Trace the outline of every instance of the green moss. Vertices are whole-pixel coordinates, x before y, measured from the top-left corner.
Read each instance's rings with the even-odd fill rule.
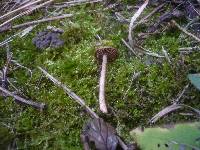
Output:
[[[12,141],[14,136],[13,137],[12,133],[10,133],[8,129],[6,127],[0,126],[0,137],[1,141],[0,142],[0,149],[8,149],[6,148],[10,145],[8,144],[11,144]]]
[[[120,133],[126,140],[130,140],[129,131],[139,125],[147,125],[148,120],[156,113],[166,106],[170,104],[172,99],[179,93],[188,82],[186,76],[188,72],[192,69],[199,71],[199,54],[196,53],[185,57],[185,67],[178,64],[180,58],[178,50],[179,46],[188,46],[178,39],[179,33],[173,34],[168,33],[158,36],[153,36],[144,41],[143,47],[161,53],[162,45],[168,52],[173,61],[173,66],[169,65],[167,61],[163,60],[159,64],[159,60],[154,59],[152,64],[148,65],[143,61],[150,57],[144,56],[144,60],[139,59],[128,55],[128,49],[121,43],[121,38],[127,39],[127,25],[123,25],[112,19],[112,15],[110,11],[88,12],[92,9],[102,9],[101,5],[94,5],[90,6],[80,6],[75,8],[65,9],[66,13],[79,12],[73,18],[61,20],[62,26],[59,21],[51,24],[58,27],[63,28],[65,32],[61,37],[66,43],[63,47],[56,49],[49,49],[39,50],[33,45],[32,40],[38,31],[44,30],[47,24],[40,25],[24,38],[15,38],[11,44],[11,48],[13,53],[13,58],[33,71],[32,79],[25,69],[18,69],[14,72],[9,73],[9,77],[16,80],[15,85],[22,90],[25,95],[33,100],[46,103],[49,109],[42,113],[32,108],[19,106],[10,99],[6,102],[0,100],[0,117],[3,118],[0,123],[10,123],[16,129],[17,145],[20,149],[66,149],[66,147],[70,149],[81,149],[80,133],[83,125],[88,118],[79,105],[72,100],[60,89],[54,86],[51,82],[44,78],[40,81],[41,74],[36,67],[41,66],[45,68],[53,75],[66,84],[85,100],[88,105],[114,126],[119,129]],[[102,39],[104,44],[118,48],[119,56],[116,61],[108,65],[106,92],[106,99],[110,108],[115,112],[107,116],[100,114],[98,104],[98,80],[99,76],[98,67],[94,57],[95,49],[99,41],[96,37],[97,33]],[[190,94],[194,101],[185,101],[192,106],[199,106],[198,101],[199,93],[193,89]],[[5,49],[1,48],[0,54],[1,68],[5,60]],[[131,79],[133,74],[140,71],[142,72],[140,78],[131,83]],[[183,118],[177,117],[169,117],[168,122],[176,120],[179,121]],[[0,35],[1,40],[13,33],[9,32],[6,35]],[[10,121],[4,118],[11,118]]]

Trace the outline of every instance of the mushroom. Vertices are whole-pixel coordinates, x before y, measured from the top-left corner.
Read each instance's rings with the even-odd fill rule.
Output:
[[[96,61],[97,60],[100,65],[101,63],[101,70],[99,82],[99,103],[100,109],[103,113],[107,113],[108,112],[105,99],[105,86],[106,70],[106,66],[108,62],[112,62],[113,61],[117,58],[118,54],[117,49],[110,47],[102,47],[97,49],[95,55],[96,57]]]

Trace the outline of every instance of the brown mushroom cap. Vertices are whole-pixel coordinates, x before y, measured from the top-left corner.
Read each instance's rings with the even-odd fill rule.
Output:
[[[118,55],[117,49],[110,47],[103,47],[96,49],[95,55],[97,60],[97,61],[101,63],[103,58],[103,55],[107,55],[107,61],[110,62],[114,61],[117,57]]]

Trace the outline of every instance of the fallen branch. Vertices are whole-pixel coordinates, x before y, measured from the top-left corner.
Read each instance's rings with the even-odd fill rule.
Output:
[[[65,92],[66,93],[73,99],[83,107],[85,108],[88,113],[89,113],[92,118],[99,118],[99,116],[86,105],[84,100],[82,99],[77,95],[70,89],[65,85],[59,81],[51,75],[46,71],[40,67],[37,68],[50,80],[58,87],[63,89]]]
[[[193,34],[189,32],[185,29],[180,26],[175,20],[172,20],[172,22],[176,27],[187,35],[191,37],[197,41],[200,42],[200,39],[196,36]]]
[[[29,100],[27,100],[19,96],[14,94],[6,89],[2,87],[0,87],[0,90],[6,95],[4,96],[9,96],[14,98],[14,101],[20,103],[20,104],[24,104],[30,106],[31,106],[40,110],[41,111],[43,111],[46,107],[47,106],[43,103],[39,103]]]
[[[15,29],[20,28],[27,26],[33,25],[46,22],[57,20],[66,18],[74,16],[71,14],[65,14],[63,15],[54,17],[46,18],[39,20],[28,22],[22,24],[16,25],[11,28]]]

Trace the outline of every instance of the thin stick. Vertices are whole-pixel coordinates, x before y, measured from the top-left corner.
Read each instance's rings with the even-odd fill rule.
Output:
[[[164,56],[160,55],[156,53],[152,52],[148,50],[146,50],[140,46],[139,46],[135,44],[134,43],[134,48],[135,46],[140,53],[154,57],[162,58],[166,56]],[[129,50],[135,55],[139,58],[139,56],[133,48],[123,39],[121,39],[122,41]]]
[[[30,13],[37,9],[38,9],[44,6],[53,2],[55,0],[50,0],[48,1],[43,3],[35,7],[30,10],[23,12],[17,15],[12,18],[11,18],[3,23],[1,25],[0,23],[0,28],[9,23],[18,18]]]
[[[163,58],[166,57],[153,52],[144,51],[144,54],[154,57],[161,58]]]
[[[164,3],[162,4],[157,7],[151,12],[149,14],[143,18],[136,24],[132,27],[132,30],[138,26],[139,25],[146,22],[148,18],[149,18],[163,7],[166,3]]]
[[[172,63],[167,52],[162,45],[162,51],[166,59],[169,63],[171,66]]]
[[[123,150],[128,150],[129,149],[127,145],[123,142],[119,136],[117,136],[117,138],[119,142],[119,143]]]
[[[99,1],[97,0],[74,0],[66,2],[55,3],[55,5],[65,5],[74,4],[78,4],[88,2]],[[102,1],[103,0],[101,0],[101,1]]]
[[[74,16],[71,14],[64,14],[64,15],[53,17],[43,19],[34,21],[28,22],[22,24],[16,25],[12,27],[13,29],[22,28],[23,27],[32,25],[46,22],[57,20],[66,18]]]
[[[137,55],[135,50],[134,52],[134,49],[123,39],[120,40],[124,43],[124,44],[134,55],[138,57],[138,55]]]
[[[103,55],[102,67],[101,72],[99,83],[99,103],[100,109],[103,113],[107,113],[108,112],[105,99],[105,85],[106,71],[107,59],[107,55]]]
[[[200,47],[198,46],[194,46],[196,47],[185,47],[179,48],[179,51],[193,51],[200,50]]]
[[[189,27],[190,26],[195,23],[199,21],[200,19],[199,17],[197,17],[193,19],[185,26],[186,31]]]
[[[118,12],[115,12],[115,15],[118,21],[124,23],[130,23],[130,20],[125,18],[125,17]]]
[[[188,108],[192,110],[196,113],[197,113],[198,116],[200,116],[200,110],[194,108],[190,106],[182,104],[173,104],[165,108],[155,115],[150,121],[150,123],[154,123],[160,118],[166,115],[167,114],[168,114],[178,109],[184,108]]]
[[[6,96],[9,96],[14,98],[14,101],[18,102],[22,104],[28,105],[38,109],[41,111],[43,111],[46,107],[47,106],[43,103],[39,103],[29,100],[27,100],[19,96],[14,94],[6,89],[2,87],[0,87],[0,90],[4,93],[5,93]]]
[[[177,28],[183,32],[197,41],[200,42],[200,39],[196,36],[193,34],[189,32],[183,28],[174,20],[172,20],[172,22]]]
[[[11,60],[12,63],[18,67],[15,68],[11,70],[13,71],[20,67],[21,68],[25,69],[26,70],[30,73],[31,79],[32,77],[32,70],[22,65],[15,60]]]
[[[144,17],[144,18],[139,21],[140,23],[140,21],[143,22],[144,22],[158,11],[162,8],[163,8],[166,3],[164,3],[160,5],[154,9],[153,10],[152,12],[148,13],[148,15]]]
[[[20,90],[11,82],[9,78],[7,78],[7,81],[10,86],[15,89],[16,92],[20,94],[24,94],[20,91],[22,90]],[[3,74],[3,73],[0,69],[0,80],[2,78]]]
[[[200,47],[196,46],[194,47],[184,47],[186,48],[182,47],[184,48],[179,48],[180,55],[181,54],[189,54],[193,52],[199,52],[200,51]]]
[[[44,0],[36,0],[38,1],[34,1],[27,4],[12,11],[8,12],[8,13],[1,16],[0,15],[0,20],[5,18],[17,12],[26,8],[30,6],[38,3]]]
[[[50,80],[58,87],[63,89],[65,92],[67,94],[78,103],[83,107],[85,108],[88,113],[89,113],[92,118],[99,118],[99,116],[86,105],[84,100],[82,99],[77,95],[70,89],[65,85],[63,84],[51,75],[46,71],[40,67],[37,68]]]
[[[102,0],[77,0],[79,1],[75,0],[77,1],[71,1],[62,3],[60,7],[59,4],[58,4],[53,7],[60,8],[64,8],[72,6],[75,6],[83,4],[88,4],[100,2],[104,1]]]
[[[144,54],[147,55],[154,57],[163,58],[166,56],[163,56],[156,53],[149,50],[145,49],[142,47],[135,44],[134,46],[139,50],[137,51],[139,51]]]
[[[22,6],[32,1],[30,0],[25,0],[22,2],[18,2],[20,3],[19,6]]]
[[[21,31],[9,37],[5,40],[1,42],[0,43],[0,47],[1,47],[10,42],[13,41],[14,38],[18,36],[22,37],[26,34],[23,33],[26,32],[27,29],[29,28],[29,30],[31,30],[37,26],[38,25],[36,25],[32,26],[28,27],[28,28]],[[59,10],[60,9],[57,9],[52,12],[53,13]],[[49,14],[49,15],[46,16],[48,17],[52,15],[53,14]],[[46,18],[45,16],[44,18]]]
[[[140,7],[131,19],[131,21],[129,27],[129,32],[128,37],[129,41],[129,45],[133,48],[134,44],[132,34],[132,30],[134,23],[136,20],[141,14],[144,10],[148,4],[149,0],[145,0],[144,4]]]
[[[6,63],[3,69],[2,74],[2,87],[5,88],[7,87],[7,76],[9,67],[12,57],[12,53],[10,52],[9,45],[5,46],[7,47],[7,58]]]
[[[173,101],[173,104],[178,104],[181,99],[187,90],[189,86],[189,84],[187,84],[181,92],[182,93],[178,94],[178,98],[177,96],[176,100]]]

